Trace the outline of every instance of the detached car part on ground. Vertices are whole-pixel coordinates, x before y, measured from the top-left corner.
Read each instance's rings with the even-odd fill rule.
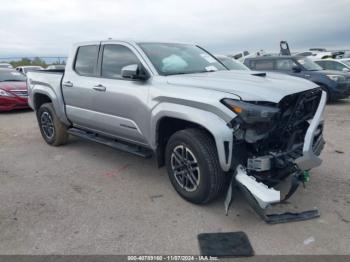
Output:
[[[202,204],[213,200],[222,193],[227,192],[226,209],[230,206],[233,187],[237,184],[245,194],[256,211],[267,221],[272,219],[263,213],[267,207],[283,200],[280,192],[272,188],[291,176],[295,178],[288,196],[292,194],[299,182],[304,180],[309,170],[321,164],[320,154],[324,144],[322,116],[326,100],[326,93],[313,83],[302,79],[280,74],[246,71],[230,71],[212,55],[200,47],[191,44],[139,42],[109,40],[76,44],[71,51],[65,70],[61,72],[54,71],[28,72],[29,100],[31,106],[36,112],[41,133],[47,143],[56,146],[67,143],[68,133],[144,157],[155,155],[159,166],[165,165],[172,184],[181,197],[193,203]],[[310,213],[274,215],[273,223],[299,220],[318,216],[318,211]]]

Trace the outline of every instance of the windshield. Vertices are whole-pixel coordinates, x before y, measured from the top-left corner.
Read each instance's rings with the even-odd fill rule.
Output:
[[[165,75],[187,74],[194,73],[209,72],[221,70],[227,70],[224,66],[217,61],[213,56],[205,51],[199,47],[193,45],[185,44],[163,43],[140,43],[139,45],[148,57],[160,75]]]
[[[9,81],[26,81],[26,79],[22,74],[17,72],[18,71],[12,70],[0,70],[0,82]]]
[[[230,70],[248,70],[250,69],[241,63],[229,57],[227,57],[219,56],[218,59],[219,60]]]
[[[308,58],[302,57],[301,58],[297,58],[297,60],[306,70],[310,71],[314,71],[323,70],[323,68]]]

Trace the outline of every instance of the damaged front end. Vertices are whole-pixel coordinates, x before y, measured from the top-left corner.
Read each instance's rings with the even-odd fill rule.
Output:
[[[323,113],[326,102],[326,93],[319,88],[287,96],[277,104],[265,102],[247,102],[225,99],[222,102],[238,115],[229,124],[233,130],[234,139],[232,168],[235,172],[231,183],[236,183],[248,197],[253,197],[250,202],[256,211],[261,215],[261,211],[270,205],[287,199],[294,193],[300,181],[304,182],[310,169],[320,165],[322,161],[319,157],[325,143],[323,136]],[[286,197],[281,198],[280,192],[272,188],[292,174],[292,183],[291,188]],[[298,217],[291,213],[285,213],[280,222],[284,222],[307,219],[318,215],[318,213],[308,211],[307,215],[303,214]],[[225,203],[228,210],[232,195],[232,185],[231,185]],[[272,222],[276,224],[276,215]],[[268,222],[265,215],[264,219]]]

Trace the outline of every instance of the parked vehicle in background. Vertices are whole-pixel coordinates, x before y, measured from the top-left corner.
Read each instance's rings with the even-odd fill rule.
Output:
[[[40,66],[18,66],[20,67],[16,67],[16,70],[21,73],[25,75],[26,75],[28,71],[32,71],[43,70],[44,68]]]
[[[325,49],[319,49],[313,50],[315,49],[310,49],[310,51],[300,52],[299,52],[293,55],[297,56],[301,56],[308,57],[314,60],[329,59],[334,59],[343,58],[345,54],[345,51],[319,51]]]
[[[234,54],[235,55],[227,55],[230,57],[243,63],[245,59],[245,58],[252,57],[258,57],[267,55],[271,55],[262,50],[260,50],[253,53],[250,53],[247,51],[242,52]]]
[[[65,65],[57,64],[53,65],[49,65],[46,69],[47,70],[63,70],[65,69]]]
[[[230,70],[251,70],[239,61],[232,58],[228,56],[224,55],[215,55],[216,58],[222,63]]]
[[[13,67],[11,64],[7,63],[0,63],[0,68],[7,68],[12,69]]]
[[[216,198],[234,178],[259,204],[261,209],[281,201],[281,193],[264,185],[276,185],[289,176],[299,174],[301,178],[306,171],[321,164],[320,154],[325,143],[322,136],[323,124],[322,116],[327,94],[312,82],[280,74],[266,74],[248,71],[229,71],[212,55],[197,45],[172,43],[138,42],[110,40],[76,44],[71,51],[64,72],[32,71],[28,73],[29,97],[30,106],[35,110],[43,139],[50,145],[58,146],[67,143],[68,133],[144,157],[155,155],[159,166],[166,165],[170,180],[175,189],[184,199],[197,204],[208,202]]]
[[[343,62],[341,63],[346,64],[349,68],[350,66],[350,58],[345,58],[337,60],[337,61]]]
[[[327,59],[323,59],[321,60],[312,60],[324,69],[326,70],[330,70],[346,72],[350,72],[350,65],[344,62],[347,60],[341,61],[343,60]]]
[[[320,86],[323,90],[327,92],[328,100],[333,101],[340,99],[346,98],[350,96],[350,74],[338,71],[330,70],[324,70],[317,64],[307,57],[293,56],[278,56],[274,57],[246,58],[244,64],[252,70],[269,71],[273,72],[273,71],[303,78],[311,81]]]
[[[29,108],[27,100],[28,95],[26,82],[26,78],[20,73],[13,69],[8,69],[0,68],[0,111],[8,111],[12,110],[17,109]]]
[[[235,55],[231,55],[229,56],[233,58],[233,59],[241,61],[245,59],[243,58],[247,56],[250,54],[248,51],[242,51],[244,52],[240,52],[233,54]]]

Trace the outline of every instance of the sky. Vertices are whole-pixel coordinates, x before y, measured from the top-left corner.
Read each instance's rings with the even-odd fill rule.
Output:
[[[330,49],[345,48],[350,49],[350,0],[285,0],[281,1],[261,0],[109,0],[10,0],[2,0],[0,6],[0,57],[17,56],[66,56],[71,46],[74,42],[112,38],[117,39],[130,39],[150,41],[171,41],[196,43],[214,53],[229,54],[245,50],[253,52],[262,49],[269,51],[279,51],[279,40],[287,40],[293,51],[302,51],[312,47],[325,47]]]

